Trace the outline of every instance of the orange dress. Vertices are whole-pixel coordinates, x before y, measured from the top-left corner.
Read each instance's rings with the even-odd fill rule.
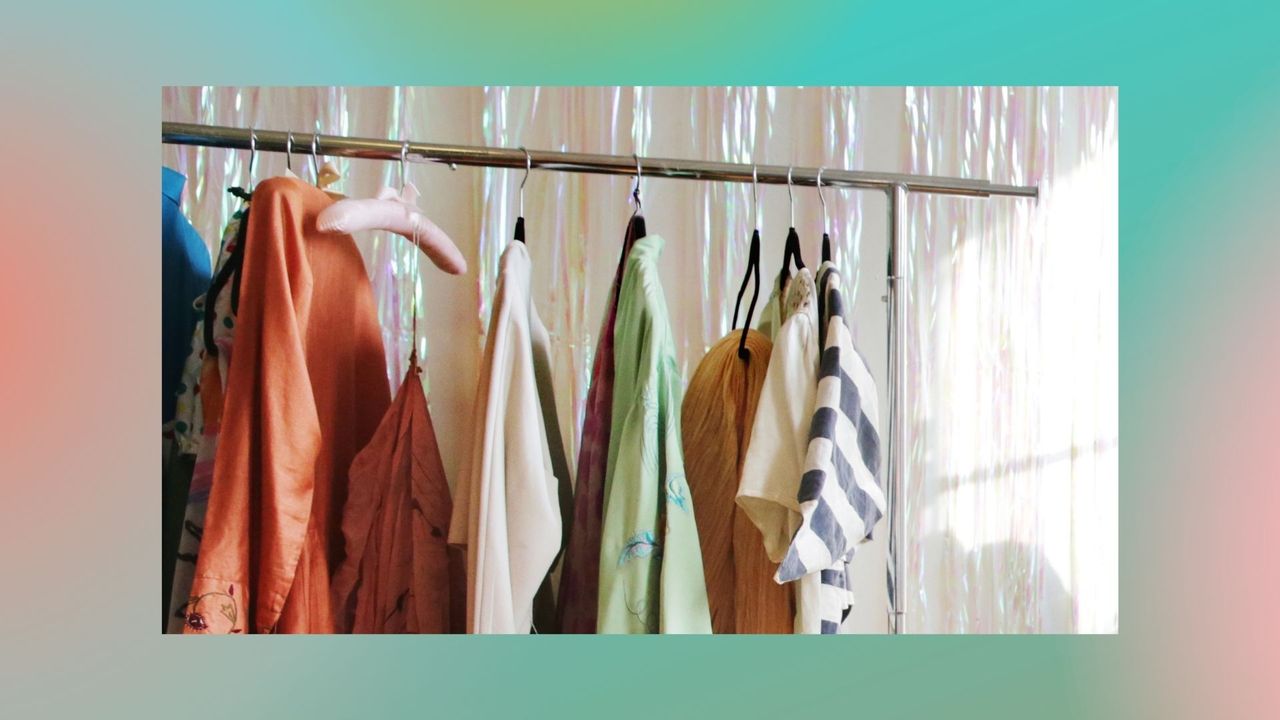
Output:
[[[792,633],[795,612],[792,585],[781,585],[772,578],[777,566],[769,560],[758,531],[735,500],[772,347],[768,337],[753,330],[748,332],[746,348],[750,358],[745,362],[737,356],[741,333],[735,330],[713,345],[696,369],[686,390],[681,417],[686,476],[692,498],[700,540],[713,633]]]
[[[242,271],[236,331],[236,355],[229,371],[205,529],[192,587],[185,633],[327,633],[335,627],[330,591],[330,573],[342,560],[341,512],[347,497],[347,474],[353,458],[370,440],[391,400],[375,300],[362,259],[350,235],[318,232],[315,217],[334,200],[320,190],[294,178],[272,178],[254,188]]]

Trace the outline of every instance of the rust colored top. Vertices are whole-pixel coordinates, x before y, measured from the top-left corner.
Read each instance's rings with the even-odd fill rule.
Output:
[[[368,443],[391,401],[376,305],[365,266],[350,235],[317,231],[316,216],[334,201],[321,190],[297,179],[280,177],[261,182],[253,192],[236,318],[236,356],[229,370],[213,483],[185,628],[187,633],[328,633],[336,628],[330,593],[330,573],[342,560],[341,512],[347,497],[347,474],[354,456]]]
[[[441,633],[466,631],[465,556],[447,544],[452,503],[418,366],[411,358],[411,367],[373,439],[356,457],[350,472],[351,487],[343,518],[346,558],[333,578],[337,631],[357,633]]]

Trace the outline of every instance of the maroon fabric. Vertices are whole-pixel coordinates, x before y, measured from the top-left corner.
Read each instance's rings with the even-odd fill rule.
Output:
[[[586,403],[577,467],[573,522],[562,569],[558,610],[561,633],[595,633],[597,625],[599,566],[602,525],[604,487],[610,438],[614,375],[615,368],[613,355],[614,325],[625,260],[636,239],[636,222],[634,218],[628,225],[622,251],[600,333]]]

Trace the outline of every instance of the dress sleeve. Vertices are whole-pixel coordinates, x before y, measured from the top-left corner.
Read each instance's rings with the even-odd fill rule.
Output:
[[[220,438],[203,539],[187,611],[186,633],[272,632],[278,620],[296,572],[310,518],[319,438],[319,425],[303,345],[313,284],[303,236],[303,216],[267,181],[256,192],[249,219],[236,334],[236,357],[229,371]]]

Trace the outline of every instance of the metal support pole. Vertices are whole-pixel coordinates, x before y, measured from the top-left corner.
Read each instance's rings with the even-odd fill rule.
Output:
[[[889,633],[900,634],[906,631],[901,601],[902,504],[902,441],[905,435],[901,426],[904,387],[902,381],[902,349],[905,325],[903,309],[902,244],[907,235],[905,224],[905,208],[908,188],[900,183],[887,190],[888,210],[887,289],[886,299],[888,347],[888,397],[889,413],[886,460],[885,485],[888,516],[889,545],[887,562],[888,616]]]

